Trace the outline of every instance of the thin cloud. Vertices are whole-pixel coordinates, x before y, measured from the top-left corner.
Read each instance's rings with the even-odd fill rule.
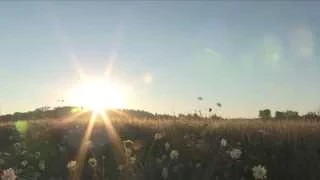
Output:
[[[211,48],[205,48],[205,52],[212,55],[220,57],[222,57],[222,55]]]

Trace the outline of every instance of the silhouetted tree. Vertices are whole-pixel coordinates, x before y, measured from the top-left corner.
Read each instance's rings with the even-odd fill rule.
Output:
[[[301,117],[306,120],[319,120],[319,115],[318,117],[317,113],[313,112],[309,112]]]
[[[276,111],[275,114],[275,119],[287,119],[291,120],[294,119],[298,119],[300,117],[298,112],[297,111],[287,110],[286,112]]]
[[[299,117],[299,113],[296,111],[287,110],[285,114],[287,119],[298,119]]]
[[[259,117],[263,119],[270,119],[271,117],[271,113],[270,109],[263,109],[265,110],[260,110],[259,113]]]
[[[284,112],[278,111],[276,111],[275,114],[275,119],[284,119],[286,117]]]

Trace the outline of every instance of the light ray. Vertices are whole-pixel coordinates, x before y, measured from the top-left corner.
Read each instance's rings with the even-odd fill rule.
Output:
[[[70,178],[73,180],[77,180],[81,179],[82,172],[84,164],[84,161],[86,157],[87,151],[88,153],[89,144],[88,144],[91,137],[92,131],[96,120],[97,114],[95,113],[93,113],[90,119],[88,126],[86,130],[83,138],[81,142],[79,151],[77,157],[77,166],[75,171],[73,175],[74,176]]]
[[[82,112],[78,112],[71,115],[65,118],[57,119],[59,120],[55,121],[55,126],[60,127],[73,122],[74,121],[79,117],[85,113],[85,111],[80,111]]]
[[[81,64],[80,64],[77,56],[72,45],[73,44],[68,34],[63,28],[62,24],[59,17],[58,16],[54,11],[54,8],[52,7],[50,8],[49,9],[49,13],[51,18],[50,20],[52,24],[54,32],[57,38],[61,45],[61,49],[66,52],[67,55],[70,62],[76,70],[80,77],[80,79],[85,79],[86,77],[85,73],[84,72],[81,68]]]
[[[119,137],[112,124],[110,120],[106,114],[105,113],[101,113],[101,114],[104,124],[106,131],[107,136],[110,141],[112,150],[114,155],[115,156],[118,163],[119,164],[123,164],[125,161],[125,156],[123,148],[120,137]]]

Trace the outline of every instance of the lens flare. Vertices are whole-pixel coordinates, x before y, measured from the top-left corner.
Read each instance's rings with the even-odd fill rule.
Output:
[[[28,122],[26,121],[20,120],[16,122],[15,125],[17,131],[22,134],[26,133],[26,132],[28,128]]]
[[[86,109],[92,110],[96,112],[103,112],[108,109],[117,108],[125,108],[127,105],[127,89],[115,83],[108,81],[100,79],[90,79],[79,84],[72,90],[70,95],[72,104],[74,104],[78,106],[82,106]]]

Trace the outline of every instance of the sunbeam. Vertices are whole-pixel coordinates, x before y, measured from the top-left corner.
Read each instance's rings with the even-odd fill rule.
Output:
[[[73,122],[76,120],[77,120],[77,118],[84,114],[87,111],[83,111],[75,113],[74,113],[71,115],[65,118],[59,119],[55,122],[54,121],[54,125],[57,127],[60,127]]]
[[[88,126],[86,130],[83,138],[81,142],[79,151],[77,157],[77,166],[75,171],[74,174],[71,175],[71,180],[77,180],[81,179],[82,172],[85,158],[88,151],[89,145],[90,140],[93,128],[97,117],[97,113],[92,113]]]
[[[115,130],[110,120],[106,114],[105,113],[101,113],[101,114],[104,124],[107,136],[111,143],[111,147],[114,155],[115,155],[116,159],[118,162],[118,164],[122,164],[125,160],[125,157],[122,145],[121,140],[119,136]]]

